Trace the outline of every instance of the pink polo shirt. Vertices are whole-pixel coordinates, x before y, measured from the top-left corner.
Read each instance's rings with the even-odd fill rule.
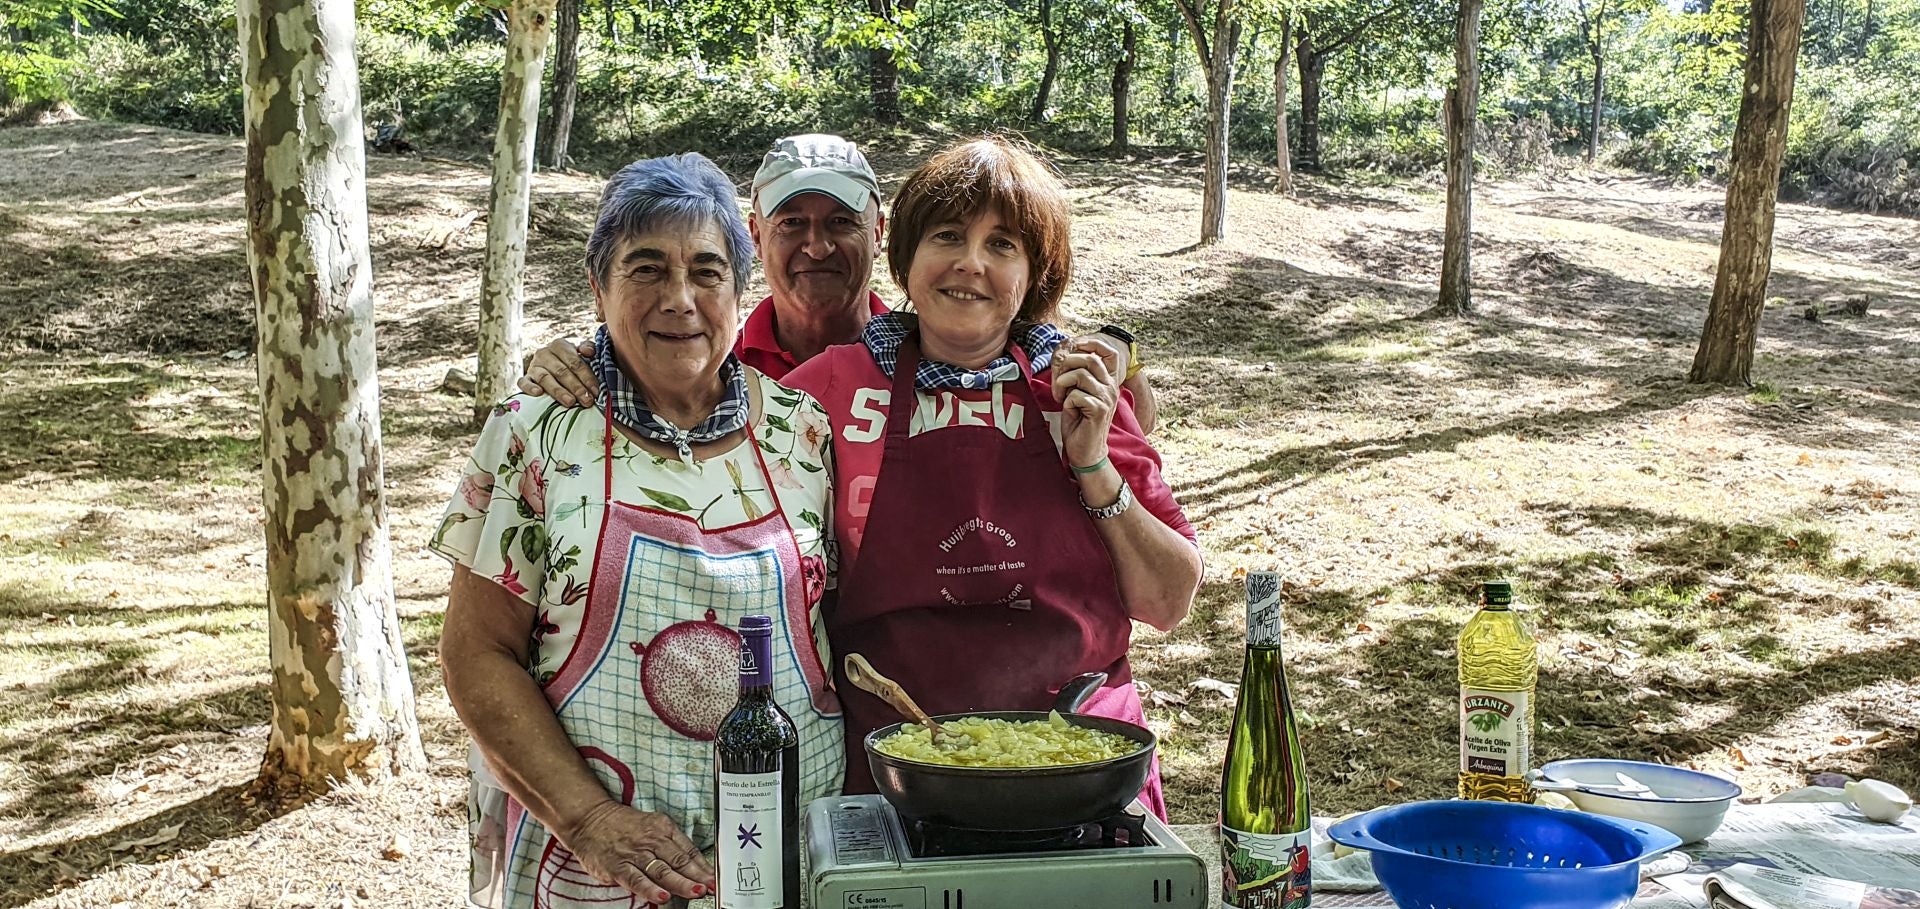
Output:
[[[733,351],[743,363],[756,369],[775,381],[781,380],[799,364],[792,354],[780,346],[776,331],[776,310],[770,295],[754,308],[742,326]],[[868,298],[871,315],[879,316],[890,310],[877,294],[870,291]]]

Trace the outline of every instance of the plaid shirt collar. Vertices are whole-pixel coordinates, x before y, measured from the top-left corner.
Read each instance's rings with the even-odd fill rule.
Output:
[[[915,374],[915,384],[918,389],[952,388],[983,389],[995,383],[1016,380],[1022,375],[1018,364],[1011,355],[1003,355],[983,369],[970,370],[922,357]],[[916,315],[896,311],[876,316],[869,321],[862,334],[862,341],[881,370],[889,377],[893,376],[901,343],[917,326]],[[1009,336],[1027,355],[1032,373],[1036,374],[1049,367],[1054,350],[1067,336],[1048,322],[1014,326]]]
[[[692,444],[714,441],[747,425],[750,409],[750,400],[744,371],[737,357],[729,353],[719,369],[724,395],[710,415],[698,425],[684,430],[650,410],[638,388],[618,367],[608,329],[603,323],[595,334],[595,354],[591,362],[603,390],[603,400],[611,417],[622,425],[648,439],[674,446],[681,460],[692,465]]]

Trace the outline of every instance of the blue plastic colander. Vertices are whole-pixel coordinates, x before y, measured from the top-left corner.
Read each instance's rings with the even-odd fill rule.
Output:
[[[1374,872],[1386,891],[1402,909],[1618,909],[1629,904],[1638,888],[1640,860],[1675,848],[1681,843],[1675,835],[1653,825],[1567,811],[1503,802],[1454,800],[1419,802],[1377,809],[1333,825],[1328,834],[1335,842],[1371,852]]]

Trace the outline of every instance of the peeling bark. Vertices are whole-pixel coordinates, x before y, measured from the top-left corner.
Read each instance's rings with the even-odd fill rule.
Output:
[[[393,598],[384,491],[365,195],[364,139],[354,47],[353,4],[347,0],[241,0],[236,14],[244,83],[247,156],[245,185],[249,264],[257,311],[273,713],[260,784],[284,788],[324,788],[332,779],[415,771],[424,767],[408,670]]]
[[[473,422],[480,424],[494,404],[512,394],[512,382],[520,368],[524,288],[523,284],[540,81],[554,23],[556,0],[516,0],[509,11],[509,26],[493,155],[486,256],[483,268]]]

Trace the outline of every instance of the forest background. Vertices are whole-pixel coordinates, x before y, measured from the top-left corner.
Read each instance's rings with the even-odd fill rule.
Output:
[[[712,155],[754,154],[779,135],[868,120],[960,133],[1012,126],[1058,149],[1081,152],[1114,145],[1116,113],[1131,144],[1198,148],[1206,122],[1206,77],[1174,0],[564,0],[553,60],[566,58],[568,16],[577,17],[577,93],[564,152],[572,166],[601,173],[641,156],[698,148]],[[1488,6],[1482,43],[1481,150],[1488,177],[1554,165],[1556,153],[1584,154],[1592,138],[1601,162],[1681,178],[1711,178],[1725,169],[1737,110],[1747,17],[1746,0],[1497,0]],[[1446,151],[1439,113],[1453,49],[1452,4],[1415,0],[1252,0],[1237,5],[1244,27],[1233,90],[1230,147],[1240,166],[1275,163],[1275,66],[1286,49],[1288,131],[1302,169],[1438,178]],[[215,133],[241,132],[241,91],[232,6],[223,0],[0,0],[0,108],[18,122],[68,103],[82,114]],[[1920,212],[1920,0],[1811,0],[1782,181],[1783,197],[1879,211]],[[490,150],[505,36],[503,11],[471,0],[360,0],[360,66],[367,123],[434,155],[478,159]],[[896,101],[869,73],[882,66],[899,70]],[[1604,73],[1595,117],[1595,69]]]

